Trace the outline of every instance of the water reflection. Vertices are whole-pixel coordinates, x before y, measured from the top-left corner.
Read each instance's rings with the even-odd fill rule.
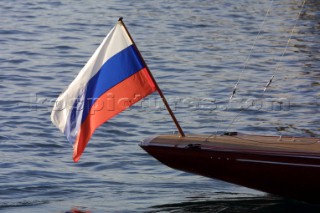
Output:
[[[320,205],[316,205],[308,204],[296,201],[284,199],[279,197],[273,197],[268,197],[245,198],[235,199],[229,199],[210,201],[195,201],[167,204],[162,205],[154,206],[150,208],[150,212],[176,212],[174,213],[183,212],[209,212],[230,213],[228,212],[237,213],[246,213],[250,212],[259,213],[264,213],[269,212],[276,213],[291,212],[289,213],[302,212],[319,212],[320,208]]]
[[[77,208],[73,208],[69,211],[64,212],[67,213],[93,213],[91,211],[85,210],[81,210]]]

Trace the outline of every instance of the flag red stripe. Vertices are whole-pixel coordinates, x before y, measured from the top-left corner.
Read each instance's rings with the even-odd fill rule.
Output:
[[[101,95],[91,108],[88,116],[82,124],[76,140],[74,146],[73,160],[76,162],[79,160],[90,138],[96,129],[105,122],[132,105],[140,100],[144,97],[154,92],[156,88],[146,68],[143,69],[126,79]]]

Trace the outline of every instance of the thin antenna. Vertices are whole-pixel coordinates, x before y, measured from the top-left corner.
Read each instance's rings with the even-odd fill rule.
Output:
[[[251,58],[252,53],[255,46],[256,42],[260,35],[264,25],[267,17],[269,13],[271,8],[272,8],[273,2],[275,0],[271,0],[270,6],[269,7],[264,17],[264,19],[261,25],[258,33],[255,38],[254,42],[251,47],[249,54],[247,57],[242,69],[242,70],[234,87],[232,94],[229,99],[229,104],[230,102],[236,93],[237,92],[237,88],[243,75],[248,63],[250,58]]]
[[[303,0],[302,5],[301,3],[301,8],[297,17],[295,21],[295,23],[290,33],[290,35],[285,47],[285,48],[281,56],[279,61],[277,62],[275,70],[274,70],[272,75],[270,79],[264,88],[262,93],[261,98],[264,96],[265,92],[272,82],[273,79],[278,71],[279,66],[282,61],[283,57],[285,54],[287,50],[293,34],[295,28],[300,17],[306,2],[306,0]]]
[[[134,47],[137,51],[141,59],[153,82],[154,83],[159,94],[162,99],[163,102],[167,109],[175,124],[179,132],[180,136],[181,137],[185,137],[185,135],[179,123],[169,105],[166,99],[157,83],[154,78],[150,70],[141,54],[134,41],[126,26],[123,21],[123,17],[120,17],[118,21],[122,24],[128,35]]]
[[[295,23],[291,30],[290,35],[288,39],[284,50],[280,58],[280,59],[276,65],[276,66],[275,70],[274,70],[272,75],[268,82],[265,86],[262,92],[261,99],[262,99],[267,89],[271,84],[274,78],[276,73],[277,73],[278,69],[283,57],[285,54],[287,50],[293,34],[295,28],[297,24],[303,10],[304,6],[306,2],[306,0],[303,0],[302,5],[301,3],[301,8],[299,12],[295,21]],[[242,109],[233,119],[231,123],[229,124],[228,129],[233,125],[236,120],[240,115],[240,112],[244,110]]]
[[[262,24],[260,25],[258,33],[255,38],[254,42],[251,47],[250,51],[246,59],[240,74],[232,92],[231,97],[230,95],[229,101],[226,107],[226,109],[228,109],[234,96],[236,95],[238,86],[246,68],[248,63],[256,44],[256,42],[258,39],[264,26],[266,20],[269,14],[273,4],[274,0],[270,0],[270,4],[264,17]],[[219,132],[219,130],[221,127],[221,125],[220,124],[217,128],[216,132]],[[214,135],[212,134],[206,139],[208,139]],[[234,121],[233,119],[232,124]]]

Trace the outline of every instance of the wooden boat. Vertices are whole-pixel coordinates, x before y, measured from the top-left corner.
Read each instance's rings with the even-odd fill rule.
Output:
[[[299,200],[316,203],[320,202],[319,196],[315,196],[320,190],[320,147],[320,138],[312,138],[252,135],[238,134],[233,132],[220,135],[187,135],[183,138],[178,135],[162,135],[147,139],[139,145],[144,149],[144,150],[164,164],[175,169],[225,181],[265,192]]]

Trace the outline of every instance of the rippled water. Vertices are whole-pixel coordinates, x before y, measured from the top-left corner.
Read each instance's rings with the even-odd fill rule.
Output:
[[[156,94],[152,95],[99,128],[90,142],[80,162],[76,164],[71,160],[72,150],[65,137],[51,124],[50,113],[54,100],[73,79],[120,16],[122,16],[150,68],[169,101],[186,133],[210,133],[229,130],[255,134],[319,136],[320,132],[319,118],[320,58],[320,5],[317,0],[307,1],[300,15],[302,0],[264,1],[260,0],[176,1],[157,0],[143,1],[89,0],[33,1],[1,0],[0,5],[1,23],[0,36],[0,92],[1,96],[0,127],[0,212],[123,212],[132,211],[155,212],[285,212],[317,211],[318,207],[287,200],[245,188],[169,169],[146,154],[138,145],[140,141],[151,135],[175,132],[175,127]],[[229,97],[239,78],[237,93],[228,105]],[[275,78],[262,97],[262,90],[273,74]],[[287,48],[287,41],[291,37]]]

